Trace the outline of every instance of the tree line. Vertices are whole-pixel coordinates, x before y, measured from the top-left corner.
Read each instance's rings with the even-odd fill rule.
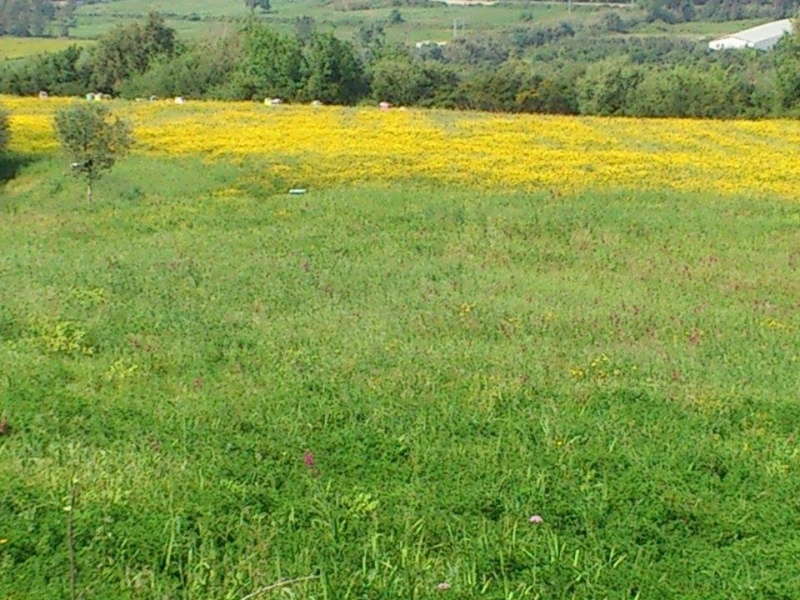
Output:
[[[416,49],[388,43],[382,25],[364,26],[351,42],[317,30],[311,18],[298,19],[292,34],[279,33],[253,17],[228,34],[190,43],[181,41],[157,13],[150,14],[144,22],[113,28],[88,49],[73,48],[8,65],[0,74],[0,93],[31,95],[44,91],[56,95],[82,95],[90,91],[128,98],[156,96],[232,100],[279,98],[286,102],[318,102],[347,105],[383,102],[398,105],[493,111],[669,117],[733,118],[793,114],[800,109],[800,43],[797,36],[786,36],[773,52],[711,52],[695,44],[659,39],[581,36],[566,24],[542,28],[523,28],[504,37],[476,36]]]

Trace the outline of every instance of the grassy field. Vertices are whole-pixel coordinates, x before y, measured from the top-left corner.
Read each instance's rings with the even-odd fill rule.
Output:
[[[590,7],[577,7],[570,13],[566,7],[550,5],[529,6],[525,5],[479,6],[465,7],[437,4],[430,7],[401,7],[400,12],[405,22],[386,26],[387,38],[391,41],[409,43],[424,40],[448,40],[452,38],[453,22],[457,18],[460,34],[497,33],[509,27],[522,24],[522,13],[530,15],[538,25],[547,26],[566,21],[575,22],[595,19],[602,9]],[[138,0],[120,0],[113,2],[82,5],[77,11],[75,27],[71,28],[70,35],[76,39],[92,39],[98,37],[115,25],[125,25],[142,20],[150,10],[158,10],[163,14],[167,25],[174,28],[185,39],[216,36],[236,25],[235,21],[249,14],[244,2],[239,0],[219,0],[211,3],[188,0],[167,3]],[[260,17],[280,31],[291,32],[297,17],[312,16],[319,30],[333,32],[343,39],[353,39],[361,26],[387,21],[393,8],[354,10],[341,10],[334,4],[309,0],[274,0],[272,12],[265,14],[259,13]],[[72,42],[47,38],[39,40],[22,40],[0,37],[0,57],[14,58],[59,49]]]
[[[426,7],[398,7],[404,22],[384,27],[390,41],[412,44],[424,40],[446,41],[452,38],[454,20],[458,23],[459,35],[492,34],[501,35],[517,26],[549,26],[564,22],[579,26],[597,22],[606,11],[613,10],[625,17],[642,14],[637,9],[576,6],[570,12],[566,5],[519,2],[485,6],[448,6],[440,2]],[[243,0],[217,0],[212,3],[189,0],[165,2],[158,0],[117,0],[113,2],[86,4],[78,7],[75,26],[69,32],[77,40],[97,38],[115,25],[125,25],[142,20],[150,10],[160,10],[169,26],[175,28],[183,39],[218,36],[249,13]],[[376,23],[387,23],[393,7],[343,10],[344,6],[356,6],[358,2],[328,2],[317,0],[273,0],[271,13],[258,13],[260,17],[280,31],[291,32],[297,17],[312,16],[319,30],[333,32],[343,39],[353,39],[360,27]],[[693,22],[685,24],[644,23],[634,28],[633,34],[639,36],[676,36],[692,39],[701,39],[735,31],[764,21],[724,23]],[[60,49],[70,41],[53,39],[19,40],[0,37],[0,57],[13,58]]]
[[[548,25],[565,20],[582,20],[598,12],[594,7],[580,7],[569,13],[566,7],[547,5],[529,7],[521,5],[481,6],[466,7],[439,4],[429,7],[399,7],[400,12],[405,22],[386,27],[387,36],[391,41],[412,42],[426,39],[447,40],[452,37],[453,19],[459,19],[459,26],[466,32],[496,32],[510,26],[520,24],[522,13],[530,13],[539,24]],[[76,36],[95,37],[114,23],[124,23],[141,18],[151,9],[160,9],[167,17],[167,23],[186,36],[203,36],[216,30],[224,19],[245,17],[248,13],[243,1],[227,0],[209,3],[186,0],[162,4],[137,0],[121,0],[112,3],[84,5],[78,12],[78,27],[73,31]],[[319,29],[334,31],[339,37],[352,38],[360,26],[388,20],[392,7],[358,10],[340,10],[337,4],[317,1],[274,0],[271,13],[259,15],[279,30],[291,31],[295,20],[302,16],[313,16]]]
[[[63,50],[71,45],[85,46],[91,43],[90,41],[78,39],[38,38],[23,38],[0,36],[0,59],[7,60],[11,60],[33,55]]]
[[[0,385],[0,466],[0,599],[68,599],[70,566],[67,532],[72,520],[76,589],[83,598],[242,598],[285,579],[302,579],[267,597],[321,599],[792,598],[797,589],[799,451],[800,205],[775,193],[677,191],[658,181],[576,190],[432,185],[429,179],[318,184],[303,196],[287,196],[283,180],[265,180],[273,157],[167,153],[141,148],[98,185],[96,205],[88,206],[61,158],[26,134],[38,108],[14,124],[14,152],[5,163],[0,208]],[[144,133],[176,113],[122,105]],[[683,124],[660,123],[661,144]]]

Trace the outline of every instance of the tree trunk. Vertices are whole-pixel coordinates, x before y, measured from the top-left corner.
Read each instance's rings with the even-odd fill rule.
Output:
[[[93,197],[92,182],[90,178],[87,183],[87,199],[89,204],[91,205],[93,200]]]

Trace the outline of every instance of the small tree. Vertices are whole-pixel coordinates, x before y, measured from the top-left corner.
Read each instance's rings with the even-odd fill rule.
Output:
[[[245,0],[245,4],[253,14],[255,10],[257,8],[261,9],[265,12],[269,12],[271,8],[270,0]]]
[[[368,86],[363,68],[351,43],[341,41],[331,33],[315,33],[306,49],[305,57],[307,77],[302,92],[306,99],[338,104],[354,104],[368,92]]]
[[[404,23],[405,21],[400,12],[398,8],[393,8],[389,16],[388,21],[389,25],[399,25]]]
[[[91,205],[92,197],[93,183],[101,177],[104,172],[111,169],[118,159],[127,153],[133,141],[130,126],[124,121],[112,116],[108,108],[99,103],[78,104],[59,110],[55,117],[55,128],[62,147],[70,158],[73,172],[84,179],[87,185],[87,200]]]

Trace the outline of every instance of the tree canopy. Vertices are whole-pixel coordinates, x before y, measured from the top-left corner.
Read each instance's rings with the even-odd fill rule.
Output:
[[[280,98],[285,101],[352,105],[365,101],[386,101],[396,105],[474,109],[491,111],[731,118],[800,114],[800,36],[785,36],[773,51],[710,52],[706,43],[664,36],[598,35],[596,28],[616,32],[630,28],[633,17],[626,17],[606,18],[586,27],[576,23],[515,25],[506,37],[476,34],[444,44],[428,44],[418,48],[387,40],[382,21],[365,22],[348,40],[328,32],[317,31],[311,18],[294,19],[294,32],[279,31],[254,16],[247,17],[238,27],[181,43],[159,15],[151,14],[146,21],[112,29],[91,48],[70,47],[60,52],[0,64],[0,93],[33,95],[42,90],[54,95],[79,95],[97,91],[130,98],[156,96],[262,101],[266,98]]]
[[[165,25],[163,18],[157,13],[150,13],[144,24],[135,23],[125,26],[119,26],[111,30],[101,38],[91,55],[92,82],[97,90],[106,93],[116,93],[125,79],[136,73],[144,73],[158,57],[171,57],[177,50],[177,40],[175,30]]]

